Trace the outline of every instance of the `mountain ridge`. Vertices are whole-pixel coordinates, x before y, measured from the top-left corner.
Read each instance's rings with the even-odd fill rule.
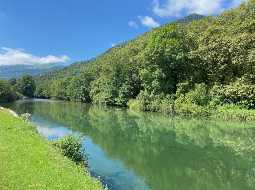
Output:
[[[7,80],[11,78],[19,78],[23,76],[23,75],[27,75],[36,76],[50,72],[63,69],[67,65],[59,64],[55,64],[38,66],[34,65],[27,65],[23,64],[25,65],[6,65],[0,66],[0,79],[7,79]]]
[[[189,15],[175,21],[175,22],[182,23],[188,23],[193,21],[200,20],[206,17],[206,16],[200,14],[194,13],[193,13]]]

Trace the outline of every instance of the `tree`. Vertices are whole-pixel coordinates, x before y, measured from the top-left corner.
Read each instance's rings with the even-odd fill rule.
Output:
[[[34,97],[34,95],[36,88],[35,82],[32,76],[28,75],[24,76],[22,78],[18,80],[17,84],[17,88],[18,92],[19,92],[25,96],[29,97],[30,98]]]
[[[13,78],[9,79],[9,82],[11,86],[15,86],[17,83],[17,79],[16,78]]]
[[[87,72],[85,73],[87,74],[83,73],[80,77],[73,77],[70,81],[70,83],[67,88],[67,95],[71,101],[77,101],[89,103],[91,102],[90,94],[90,90],[91,90],[90,84],[93,79],[93,77],[91,73]]]
[[[179,97],[184,97],[186,102],[199,106],[205,106],[210,105],[212,99],[219,104],[225,103],[224,99],[234,104],[245,105],[249,108],[255,108],[254,88],[255,80],[255,0],[249,0],[238,8],[227,11],[217,17],[206,17],[201,20],[197,20],[192,22],[170,23],[146,33],[133,40],[122,44],[109,50],[100,56],[87,62],[77,63],[62,70],[46,74],[37,79],[38,88],[37,92],[45,97],[53,97],[66,100],[98,103],[102,104],[124,106],[131,100],[141,107],[144,107],[146,111],[157,111],[161,105],[166,107],[172,104],[173,99],[182,99]],[[217,86],[225,90],[226,94],[217,91]],[[240,79],[246,83],[243,85],[234,83]],[[210,92],[214,97],[209,96]]]
[[[185,34],[182,28],[176,24],[172,24],[164,27],[155,31],[150,35],[148,40],[148,44],[144,52],[144,63],[143,68],[140,72],[140,76],[142,77],[142,83],[145,89],[149,90],[149,92],[154,91],[158,94],[162,93],[175,93],[176,89],[176,85],[187,78],[187,72],[191,73],[191,69],[188,69],[190,60],[188,58],[188,54],[189,50],[188,43],[185,38]]]
[[[15,92],[13,91],[11,86],[8,82],[1,80],[0,81],[0,102],[10,102],[16,100],[17,97]]]

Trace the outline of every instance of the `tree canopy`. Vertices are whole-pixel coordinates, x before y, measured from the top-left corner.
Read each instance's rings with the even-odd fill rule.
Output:
[[[109,50],[102,55],[87,62],[80,62],[62,70],[41,76],[36,79],[36,90],[35,94],[37,97],[52,98],[75,101],[90,102],[108,105],[127,106],[136,106],[143,110],[159,111],[163,106],[167,109],[174,102],[177,107],[186,104],[196,106],[209,106],[223,104],[236,104],[250,109],[255,107],[255,99],[253,95],[255,90],[255,0],[249,0],[237,8],[227,11],[216,17],[201,17],[195,16],[162,26],[144,34],[133,40],[124,43]]]

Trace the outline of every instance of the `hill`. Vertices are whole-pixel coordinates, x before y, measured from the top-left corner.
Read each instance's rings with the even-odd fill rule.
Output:
[[[64,68],[65,66],[66,65],[55,64],[53,65],[46,65],[38,67],[39,66],[27,65],[10,65],[0,66],[0,79],[7,79],[16,78],[20,78],[21,76],[28,75],[34,76],[47,73],[53,71],[59,70]]]
[[[178,110],[187,114],[196,110],[200,112],[207,113],[204,108],[211,108],[219,105],[232,104],[250,109],[255,107],[255,71],[255,0],[250,0],[235,9],[229,10],[216,17],[202,17],[195,15],[176,22],[159,27],[117,47],[110,49],[104,54],[84,64],[75,64],[63,70],[45,75],[37,78],[37,97],[55,98],[74,101],[90,102],[109,105],[126,106],[136,109],[147,111],[153,111],[170,112]]]
[[[181,19],[177,20],[177,22],[182,23],[188,23],[198,20],[200,20],[206,17],[204,16],[199,14],[193,13],[195,14],[192,14]]]
[[[87,67],[87,64],[95,62],[102,57],[103,57],[108,54],[112,54],[111,53],[114,49],[121,48],[125,48],[126,46],[129,42],[125,42],[125,43],[120,44],[106,51],[105,53],[98,57],[94,59],[87,61],[76,62],[68,67],[61,69],[59,69],[55,71],[53,70],[49,72],[45,73],[39,77],[39,80],[46,80],[52,78],[58,78],[70,76],[74,76],[78,75],[83,72],[81,71]],[[183,18],[176,21],[174,22],[179,23],[187,23],[205,18],[205,16],[197,14],[192,14],[188,16]],[[145,33],[144,35],[146,35]]]

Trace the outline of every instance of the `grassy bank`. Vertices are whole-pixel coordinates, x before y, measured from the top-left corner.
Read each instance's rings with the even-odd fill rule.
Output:
[[[152,104],[148,104],[145,108],[141,103],[136,100],[132,101],[130,101],[129,108],[129,109],[133,111],[144,112],[156,112],[161,113],[167,115],[179,116],[184,117],[201,117],[211,119],[229,120],[238,121],[255,121],[255,110],[253,109],[249,109],[236,105],[232,104],[228,104],[216,106],[205,105],[205,106],[198,105],[190,102],[186,103],[177,103],[173,101],[171,102],[167,102],[163,99],[156,102],[152,102]]]
[[[91,190],[101,190],[103,189],[100,183],[94,179],[93,179],[85,172],[83,168],[79,167],[56,151],[49,143],[37,134],[33,126],[14,116],[6,110],[0,109],[0,184],[0,190],[25,190],[36,189],[40,190],[44,189],[51,190],[78,190],[82,189]]]

